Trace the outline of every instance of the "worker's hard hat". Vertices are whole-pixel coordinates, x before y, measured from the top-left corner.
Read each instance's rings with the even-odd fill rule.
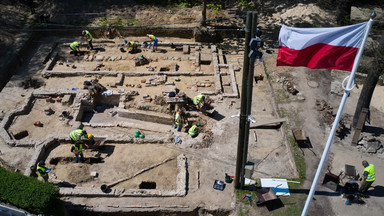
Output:
[[[85,35],[86,34],[86,30],[83,30],[82,33],[82,35]]]
[[[91,134],[89,134],[87,135],[88,139],[92,139],[93,137],[93,135]]]
[[[42,160],[39,162],[39,166],[40,165],[44,166],[45,164],[44,160]]]
[[[201,124],[199,123],[197,123],[196,126],[201,126]]]
[[[124,43],[127,44],[129,42],[126,40],[124,40]]]

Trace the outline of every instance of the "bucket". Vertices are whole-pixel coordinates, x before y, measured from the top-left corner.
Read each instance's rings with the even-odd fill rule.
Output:
[[[138,129],[135,133],[135,134],[140,135],[140,131]]]
[[[134,137],[137,138],[141,135],[138,134],[135,134]]]
[[[140,138],[145,138],[145,136],[146,135],[142,134],[141,133]]]
[[[107,192],[109,188],[108,187],[106,184],[102,184],[104,185],[101,185],[100,189],[104,192]]]

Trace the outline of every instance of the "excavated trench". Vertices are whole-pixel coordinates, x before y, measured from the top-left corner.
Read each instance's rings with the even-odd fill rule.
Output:
[[[117,117],[122,121],[129,121],[133,120],[142,121],[153,123],[155,128],[163,128],[164,124],[168,128],[172,123],[172,119],[168,116],[157,113],[131,111],[121,107],[121,100],[120,95],[110,95],[112,96],[95,98],[94,107],[96,108],[92,111],[87,110],[77,116],[81,119],[77,118],[73,120],[88,123],[99,121],[94,117],[98,114],[103,114],[105,117],[98,119],[102,122],[106,118]],[[89,212],[83,208],[78,208],[72,205],[67,208],[71,215],[114,215],[118,216],[123,215],[176,215],[205,215],[226,216],[231,213],[227,211],[214,211],[210,212],[199,208],[192,210],[165,210],[141,211],[136,211],[120,213],[108,212]],[[56,152],[54,157],[47,157],[53,152],[58,150],[54,150],[63,145],[58,142],[42,153],[44,154],[37,158],[44,158],[48,160],[47,163],[52,166],[67,166],[72,164],[74,160],[74,156],[69,151],[70,145],[65,150],[65,154],[61,155]],[[223,31],[213,32],[215,31],[198,32],[191,30],[173,30],[171,36],[189,38],[194,37],[197,42],[216,42],[220,41],[222,37],[217,35]],[[138,182],[138,189],[149,190],[156,190],[162,187],[162,183],[144,178]],[[90,165],[107,164],[106,160],[111,154],[103,158],[98,155],[87,155],[85,158],[85,164]],[[144,29],[139,31],[136,30],[122,29],[118,31],[124,36],[146,35],[144,34],[150,30]],[[31,132],[27,130],[23,130],[13,135],[15,140],[23,140],[30,136]],[[18,58],[27,57],[34,48],[29,45],[22,49]],[[17,71],[17,62],[15,59],[13,65],[9,66],[6,71],[9,78]],[[160,28],[150,31],[160,37],[165,36],[170,37],[169,30],[163,32]],[[53,60],[46,66],[45,70],[52,70],[57,63],[57,59]],[[44,62],[53,57],[52,54],[56,48],[57,43],[44,60]],[[157,68],[162,72],[170,72],[172,69],[168,66]],[[95,37],[105,34],[106,30],[95,30]],[[210,62],[201,61],[202,67],[208,67]],[[88,177],[84,177],[84,183],[91,182],[92,178]],[[68,32],[68,36],[77,34],[77,30],[72,32]],[[150,152],[161,152],[156,150],[156,148],[151,148]],[[179,46],[175,51],[183,51]],[[49,35],[39,35],[36,37],[43,37]],[[113,110],[120,108],[115,114]],[[166,165],[169,170],[171,165]],[[139,151],[136,155],[141,155]],[[73,86],[72,90],[77,88]],[[39,108],[40,111],[45,109]],[[63,113],[61,111],[56,114]],[[163,155],[167,155],[165,152]]]

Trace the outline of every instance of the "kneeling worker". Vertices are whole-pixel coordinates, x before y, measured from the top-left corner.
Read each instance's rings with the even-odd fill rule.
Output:
[[[129,41],[128,43],[128,47],[132,47],[131,51],[128,51],[132,54],[134,54],[138,52],[138,47],[137,43],[136,43],[133,41]]]
[[[205,100],[205,95],[201,94],[200,94],[196,96],[195,96],[193,100],[193,102],[196,106],[197,109],[201,110],[202,106],[204,106]]]
[[[52,169],[48,169],[45,167],[45,163],[42,159],[41,161],[37,163],[37,167],[36,170],[41,177],[43,178],[44,182],[47,182],[48,180],[48,172]]]
[[[189,130],[188,132],[191,137],[196,137],[198,135],[200,127],[199,129],[200,125],[201,127],[200,123],[196,123],[198,124],[192,126]]]
[[[74,41],[74,42],[70,44],[70,48],[74,51],[74,55],[77,56],[78,56],[78,52],[80,52],[79,45],[80,44],[76,41]]]
[[[75,153],[75,164],[76,162],[77,164],[79,155],[80,155],[80,159],[83,164],[84,160],[84,159],[82,151],[83,149],[83,143],[89,149],[91,144],[92,146],[95,142],[92,134],[86,134],[88,133],[84,130],[78,129],[73,131],[70,134],[70,136],[72,144],[74,144],[71,149],[72,150],[70,151]]]

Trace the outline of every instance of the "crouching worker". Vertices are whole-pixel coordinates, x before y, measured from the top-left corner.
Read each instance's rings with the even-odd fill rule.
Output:
[[[132,54],[138,53],[138,44],[133,41],[129,41],[128,43],[125,39],[125,43],[126,43],[129,45],[127,46],[133,48],[128,52]]]
[[[41,176],[43,178],[44,182],[47,182],[48,180],[48,174],[51,169],[47,169],[45,166],[45,163],[42,159],[41,161],[37,163],[37,167],[36,170],[39,176]]]
[[[72,131],[70,134],[70,136],[72,144],[74,144],[71,149],[71,153],[72,151],[75,155],[75,163],[78,163],[78,159],[80,155],[80,160],[83,164],[84,162],[83,149],[83,145],[84,145],[88,148],[94,144],[96,142],[95,141],[92,134],[86,134],[88,133],[84,130],[79,129]]]
[[[189,130],[188,132],[189,134],[192,138],[197,136],[200,130],[200,125],[201,127],[200,123],[196,123],[198,124],[192,126]]]
[[[78,56],[80,51],[79,47],[79,43],[76,41],[74,41],[74,42],[70,44],[70,47],[74,53],[75,56]]]
[[[196,105],[196,107],[198,110],[202,110],[200,109],[204,106],[206,97],[204,96],[206,95],[200,94],[196,96],[195,96],[193,100],[194,105]]]

